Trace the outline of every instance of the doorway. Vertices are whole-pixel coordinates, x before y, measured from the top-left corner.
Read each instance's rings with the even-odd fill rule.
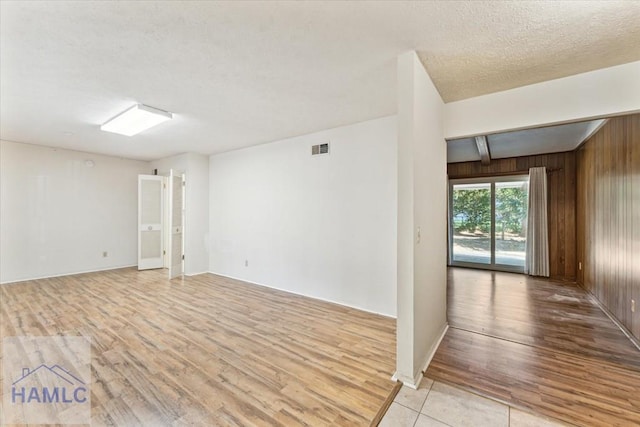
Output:
[[[184,275],[184,257],[185,179],[185,175],[170,170],[167,176],[157,175],[138,175],[138,270],[142,270],[163,268],[168,269],[170,279]]]
[[[528,187],[528,175],[523,175],[451,180],[449,184],[449,265],[515,272],[523,272],[525,263]]]

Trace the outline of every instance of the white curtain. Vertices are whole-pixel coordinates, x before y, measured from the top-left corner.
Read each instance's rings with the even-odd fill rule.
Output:
[[[537,167],[529,169],[529,178],[528,216],[527,223],[525,273],[534,276],[538,276],[549,277],[549,255],[548,232],[547,207],[547,176],[545,167]]]

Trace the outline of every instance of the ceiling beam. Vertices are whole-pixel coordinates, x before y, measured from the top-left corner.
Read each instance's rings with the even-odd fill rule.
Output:
[[[475,139],[478,151],[480,155],[481,163],[484,166],[489,166],[491,159],[489,149],[486,136],[476,136]]]
[[[445,104],[444,126],[445,130],[445,139],[452,140],[481,134],[485,135],[562,124],[640,112],[640,78],[640,60],[630,63],[538,83]]]

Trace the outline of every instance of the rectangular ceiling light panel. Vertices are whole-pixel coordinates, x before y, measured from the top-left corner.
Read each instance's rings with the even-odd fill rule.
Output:
[[[150,107],[142,104],[137,104],[111,119],[102,125],[100,129],[104,131],[116,133],[128,136],[132,136],[161,123],[172,119],[172,113]]]

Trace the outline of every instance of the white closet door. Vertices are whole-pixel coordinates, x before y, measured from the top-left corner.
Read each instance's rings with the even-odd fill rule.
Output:
[[[170,206],[169,215],[170,226],[169,241],[169,261],[170,259],[169,273],[170,279],[183,275],[184,270],[183,267],[183,246],[184,190],[184,175],[174,175],[172,170],[169,179],[169,202]]]
[[[160,268],[164,268],[163,255],[163,240],[162,236],[163,230],[163,189],[164,179],[162,176],[148,175],[139,175],[138,184],[138,269],[142,270]]]

